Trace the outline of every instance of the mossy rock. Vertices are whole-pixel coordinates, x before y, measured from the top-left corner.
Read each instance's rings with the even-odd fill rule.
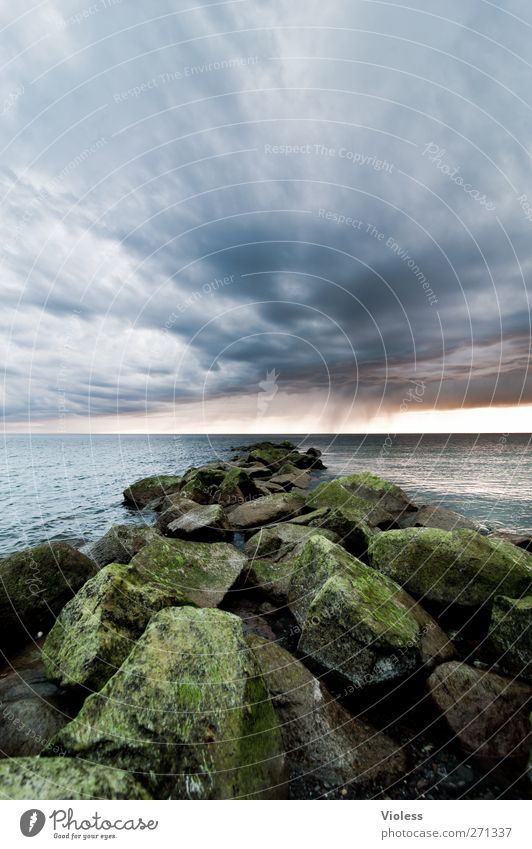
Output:
[[[130,563],[146,583],[153,582],[179,591],[199,607],[217,607],[239,576],[248,561],[245,555],[229,543],[200,543],[160,537],[141,550]]]
[[[353,718],[339,702],[335,700],[323,684],[311,674],[304,665],[277,644],[252,634],[248,641],[257,658],[279,721],[288,763],[293,780],[300,778],[336,785],[350,784],[361,785],[376,783],[387,786],[406,772],[407,765],[403,749],[386,735],[359,719]]]
[[[166,535],[191,541],[206,542],[225,541],[230,535],[230,528],[226,514],[220,503],[210,505],[197,505],[194,509],[185,511],[182,515],[167,524]]]
[[[200,504],[206,505],[214,503],[219,487],[224,480],[226,473],[223,469],[219,468],[205,466],[200,468],[193,468],[187,471],[183,478],[183,484],[181,488],[181,494],[185,497]]]
[[[235,506],[242,503],[246,500],[255,498],[260,496],[260,491],[246,470],[238,467],[235,467],[226,473],[218,488],[216,495],[216,501],[224,507]]]
[[[120,563],[127,564],[138,551],[157,536],[157,532],[153,527],[129,525],[114,525],[103,537],[87,546],[86,551],[89,557],[95,561],[100,568],[112,563]]]
[[[243,581],[246,589],[264,594],[277,604],[286,605],[288,596],[288,590],[293,568],[292,561],[288,560],[273,561],[273,560],[252,558],[248,563],[243,573]]]
[[[272,477],[269,483],[275,485],[279,486],[285,491],[291,491],[294,489],[307,489],[311,484],[312,480],[309,474],[305,471],[295,469],[294,473],[287,473],[282,471]]]
[[[191,603],[179,589],[145,580],[134,567],[120,564],[110,564],[93,577],[64,608],[46,639],[42,652],[42,658],[49,678],[64,687],[81,686],[91,691],[98,691],[121,665],[146,627],[152,615],[163,608]]]
[[[182,476],[160,475],[156,475],[138,480],[125,489],[123,494],[125,502],[131,506],[141,509],[171,493],[179,491],[182,485]]]
[[[429,668],[454,656],[454,651],[447,637],[425,611],[415,609],[413,600],[398,588],[382,583],[361,564],[363,570],[356,574],[336,574],[325,583],[313,600],[303,627],[298,646],[300,655],[310,657],[322,667],[334,673],[354,688],[359,689],[405,677],[423,666]]]
[[[491,649],[499,667],[502,671],[521,678],[532,685],[532,595],[519,599],[515,599],[504,596],[497,596],[494,601],[488,638]]]
[[[10,649],[15,645],[35,639],[38,632],[48,630],[60,610],[75,593],[96,571],[96,563],[66,543],[53,542],[18,552],[0,560],[0,648]]]
[[[290,463],[298,469],[317,470],[324,470],[326,467],[318,456],[306,453],[302,454],[297,451],[292,451],[286,457],[285,462]]]
[[[285,459],[290,452],[287,448],[265,444],[263,447],[254,448],[248,455],[248,462],[252,463],[261,463],[266,466],[272,472],[279,471]]]
[[[402,677],[422,666],[428,667],[453,657],[455,652],[446,635],[432,618],[396,583],[366,566],[339,546],[316,534],[309,540],[300,555],[291,564],[293,568],[288,591],[289,606],[302,629],[298,650],[358,688]]]
[[[307,507],[314,509],[328,507],[334,511],[340,510],[355,520],[363,521],[372,528],[393,523],[394,519],[393,514],[374,501],[360,496],[346,485],[351,478],[340,478],[330,481],[326,481],[314,489],[307,498]]]
[[[362,565],[358,560],[347,552],[344,548],[328,539],[320,532],[314,532],[307,541],[298,555],[289,561],[291,576],[288,592],[289,604],[291,610],[300,625],[304,622],[313,599],[319,590],[329,578],[339,572],[343,573],[350,570],[357,564]]]
[[[425,528],[417,529],[412,528],[398,531],[393,530],[379,534],[371,540],[368,553],[372,566],[397,581],[412,595],[447,605],[454,604],[465,607],[491,606],[495,595],[506,595],[513,598],[519,597],[532,590],[532,554],[508,543],[488,538],[474,531],[465,529],[448,532],[442,530]]]
[[[118,769],[79,759],[60,757],[49,758],[33,757],[22,757],[0,762],[0,798],[7,800],[72,800],[88,799],[109,800],[147,800],[151,798],[144,788],[129,774]]]
[[[153,797],[160,799],[198,799],[275,798],[285,781],[283,747],[276,717],[257,663],[244,638],[241,620],[231,614],[215,610],[182,607],[163,610],[155,616],[123,665],[100,692],[87,699],[78,717],[61,731],[56,740],[69,755],[123,770],[135,776]]]
[[[165,497],[161,505],[160,514],[156,522],[156,530],[165,536],[169,525],[190,511],[198,508],[198,503],[178,493],[170,496]]]
[[[302,512],[305,504],[305,497],[297,493],[287,493],[283,492],[261,497],[238,506],[228,512],[229,521],[232,527],[237,530],[249,530],[281,521],[288,521]]]
[[[312,525],[329,530],[337,535],[346,549],[357,556],[362,556],[366,553],[369,543],[375,532],[376,527],[388,527],[393,524],[394,520],[392,515],[375,503],[355,495],[342,484],[342,479],[322,483],[310,493],[306,500],[307,508],[314,510],[327,510],[326,515],[319,515],[311,521]]]
[[[354,496],[378,505],[381,509],[397,517],[417,509],[405,492],[398,486],[370,472],[362,472],[339,478],[338,482]]]

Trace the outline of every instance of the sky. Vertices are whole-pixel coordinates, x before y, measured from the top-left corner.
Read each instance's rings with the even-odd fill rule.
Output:
[[[532,268],[532,105],[531,66],[532,8],[527,0],[449,2],[376,0],[234,0],[216,3],[116,0],[28,2],[24,8],[4,2],[0,8],[0,146],[1,388],[5,432],[299,433],[306,432],[527,432],[532,430],[532,383],[528,370],[531,336],[529,291]]]

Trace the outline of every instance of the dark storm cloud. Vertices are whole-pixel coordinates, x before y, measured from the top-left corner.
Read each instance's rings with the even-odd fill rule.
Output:
[[[524,0],[511,8],[524,22],[482,2],[419,5],[418,9],[361,2],[286,4],[242,0],[185,10],[161,0],[147,10],[119,1],[86,5],[48,3],[17,20],[13,9],[3,13],[11,50],[3,81],[2,231],[0,237],[4,306],[0,327],[5,341],[5,411],[8,421],[55,419],[64,408],[75,417],[164,410],[173,404],[251,394],[273,369],[286,395],[330,391],[338,405],[348,405],[356,393],[360,410],[398,409],[406,380],[424,380],[427,400],[439,409],[532,402],[528,368],[530,320],[527,286],[531,270],[532,187],[527,184],[531,114],[527,54],[530,12]]]

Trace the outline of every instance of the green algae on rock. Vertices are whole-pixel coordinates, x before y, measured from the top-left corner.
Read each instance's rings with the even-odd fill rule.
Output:
[[[277,720],[256,660],[245,641],[241,619],[216,609],[166,608],[155,616],[122,666],[100,692],[88,698],[78,717],[62,730],[55,740],[71,755],[127,771],[136,777],[156,799],[178,799],[277,798],[285,780],[283,746]]]
[[[157,536],[157,530],[147,526],[125,525],[114,525],[103,537],[87,546],[87,554],[101,567],[114,563],[120,563],[127,564],[138,551]]]
[[[147,581],[131,566],[111,563],[89,581],[63,609],[43,646],[42,657],[49,679],[63,686],[82,686],[92,691],[98,691],[121,665],[146,627],[152,615],[163,608],[191,603],[177,588],[159,585],[152,580]]]
[[[0,647],[4,648],[34,639],[39,631],[47,630],[64,605],[85,582],[96,573],[96,563],[68,544],[61,542],[52,542],[18,552],[0,560]]]
[[[406,772],[406,759],[402,748],[385,735],[361,720],[353,718],[347,711],[307,669],[303,664],[278,645],[252,634],[248,641],[257,658],[278,718],[292,780],[299,777],[339,785],[350,783],[361,785],[378,781],[388,785]]]
[[[290,564],[291,577],[288,590],[289,606],[299,624],[303,624],[312,601],[317,592],[330,577],[338,572],[348,572],[355,564],[362,564],[342,547],[329,540],[320,532],[315,532],[308,539],[298,556],[291,559]]]
[[[192,468],[187,471],[183,477],[183,482],[181,490],[181,494],[185,497],[200,504],[207,505],[214,502],[218,488],[224,480],[227,472],[222,468],[211,466],[206,466],[199,468]]]
[[[0,798],[12,800],[72,800],[87,799],[110,800],[147,800],[151,798],[144,788],[129,774],[121,770],[80,759],[61,757],[21,757],[0,762]]]
[[[286,522],[263,528],[249,538],[244,547],[245,554],[250,558],[256,558],[260,559],[269,558],[276,561],[295,556],[299,553],[310,537],[318,533],[335,543],[339,539],[332,531],[320,530]]]
[[[289,605],[302,629],[298,650],[359,688],[404,676],[422,666],[430,666],[454,656],[454,651],[445,634],[437,624],[399,585],[360,562],[341,547],[316,534],[308,541],[299,557],[292,561],[292,574],[288,593]]]
[[[141,509],[171,493],[179,491],[182,485],[182,476],[160,475],[156,475],[138,480],[125,489],[123,494],[125,502],[130,505]]]
[[[504,672],[517,676],[532,685],[532,595],[517,599],[502,596],[496,596],[493,606],[488,640],[499,668]]]
[[[474,531],[465,529],[448,532],[439,529],[411,528],[397,531],[393,530],[379,534],[371,540],[368,553],[372,566],[395,580],[414,596],[445,604],[454,604],[465,607],[476,607],[491,603],[495,595],[521,596],[532,589],[532,555],[512,544],[486,537]]]
[[[163,586],[178,590],[200,607],[217,607],[239,576],[247,562],[246,556],[229,543],[202,543],[159,537],[139,552],[129,564],[137,570],[145,582],[155,582]]]
[[[225,507],[235,506],[249,499],[259,497],[261,493],[256,484],[250,476],[247,470],[240,467],[235,467],[226,473],[216,492],[216,501],[220,504]]]

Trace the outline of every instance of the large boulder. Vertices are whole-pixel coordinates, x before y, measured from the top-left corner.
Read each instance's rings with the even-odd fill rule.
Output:
[[[387,786],[407,771],[404,751],[388,737],[361,720],[353,718],[331,695],[324,685],[309,672],[304,665],[275,643],[253,635],[247,638],[259,662],[279,722],[292,781],[299,778],[335,785],[381,783]]]
[[[125,772],[85,760],[60,757],[47,758],[35,757],[21,757],[0,763],[0,798],[8,800],[74,800],[87,799],[110,800],[147,800],[151,797],[134,778]]]
[[[77,718],[62,730],[57,739],[69,755],[106,765],[110,771],[123,770],[135,776],[156,799],[215,799],[275,797],[284,781],[283,746],[276,718],[257,663],[244,638],[241,620],[231,614],[219,611],[183,607],[163,610],[155,616],[123,665],[99,693],[88,699]]]
[[[448,532],[442,530],[425,528],[413,529],[393,530],[379,534],[371,540],[368,553],[372,566],[397,581],[412,595],[443,604],[454,604],[465,607],[476,607],[492,603],[495,595],[521,596],[532,589],[532,555],[509,543],[490,539],[474,531],[464,529]]]
[[[131,565],[109,564],[93,577],[62,610],[43,647],[42,655],[49,679],[64,687],[79,686],[92,691],[98,691],[121,665],[144,630],[153,614],[166,607],[191,603],[177,587],[158,583],[156,574],[149,581]]]
[[[307,509],[314,511],[324,511],[311,520],[311,525],[327,529],[337,534],[345,548],[357,556],[364,555],[376,528],[387,528],[394,525],[394,516],[386,510],[378,503],[359,496],[348,486],[350,478],[340,478],[336,480],[326,481],[314,489],[306,499]]]
[[[10,672],[0,678],[0,758],[36,755],[48,746],[51,739],[69,720],[63,693],[48,680],[41,663],[38,668]]]
[[[279,486],[285,491],[290,491],[295,488],[302,489],[307,489],[311,483],[311,478],[309,474],[296,468],[295,467],[294,472],[280,473],[271,477],[269,484],[270,483]]]
[[[310,454],[307,452],[303,454],[297,451],[292,451],[285,457],[285,463],[289,463],[299,469],[316,470],[324,470],[326,467],[320,458],[314,454]]]
[[[234,529],[241,530],[248,530],[281,521],[288,521],[302,512],[305,504],[305,497],[298,494],[284,492],[262,497],[238,506],[228,512],[229,522]]]
[[[243,573],[243,583],[245,588],[250,591],[263,594],[277,604],[284,606],[287,602],[289,586],[293,568],[291,560],[283,560],[277,561],[253,558],[249,560]]]
[[[185,497],[180,494],[165,497],[161,505],[160,513],[156,522],[156,530],[162,534],[166,534],[169,525],[181,517],[186,513],[192,510],[196,510],[199,506],[197,502],[193,501],[189,498]]]
[[[517,676],[532,684],[532,595],[519,599],[514,599],[503,596],[497,596],[494,601],[488,638],[489,643],[499,668],[504,672]]]
[[[275,445],[271,443],[263,443],[252,448],[247,455],[246,459],[249,464],[262,464],[267,467],[272,474],[280,470],[281,467],[290,453],[290,450],[284,447]]]
[[[246,565],[247,559],[243,553],[228,543],[198,543],[160,537],[144,548],[133,559],[130,565],[134,567],[144,582],[153,582],[179,591],[199,607],[215,607],[219,605]]]
[[[276,561],[295,556],[300,552],[309,538],[318,532],[315,528],[302,526],[286,522],[263,528],[249,538],[244,547],[245,554],[251,559],[257,558],[262,559],[267,558]],[[324,530],[321,534],[335,543],[338,538],[334,533]]]
[[[28,549],[9,556],[0,561],[0,647],[4,649],[34,639],[39,631],[46,631],[64,605],[87,580],[96,573],[96,563],[67,543],[53,542]]]
[[[249,500],[259,497],[261,492],[256,483],[249,474],[248,471],[236,466],[226,473],[223,480],[218,487],[215,497],[217,502],[225,507],[235,506]]]
[[[185,474],[183,478],[183,484],[181,490],[181,494],[185,497],[197,503],[207,505],[215,502],[218,489],[224,480],[226,475],[226,471],[217,465],[189,469]]]
[[[157,531],[153,528],[146,526],[124,525],[115,525],[101,538],[87,546],[85,552],[100,567],[113,563],[120,563],[127,564],[139,550],[157,535]]]
[[[428,679],[427,685],[430,698],[465,751],[494,766],[500,763],[516,761],[526,765],[530,735],[529,713],[532,688],[524,683],[516,682],[494,673],[477,669],[455,661],[439,666]]]
[[[225,510],[218,504],[204,506],[198,506],[194,509],[185,512],[179,517],[169,523],[166,529],[166,535],[192,541],[207,542],[225,541],[230,535],[230,529]]]
[[[354,498],[354,503],[366,502],[383,511],[381,515],[385,518],[391,516],[396,520],[400,517],[417,509],[413,503],[401,488],[369,472],[364,472],[341,477],[325,482],[312,493],[311,503],[316,507],[327,506],[338,506],[348,503]],[[375,517],[379,515],[376,510]],[[378,524],[377,520],[372,524]]]
[[[155,506],[159,500],[171,493],[179,491],[182,485],[182,476],[160,475],[156,475],[138,480],[125,489],[123,494],[124,500],[127,505],[141,509],[149,505]]]
[[[289,605],[302,629],[298,650],[324,668],[333,672],[356,689],[404,677],[422,667],[429,667],[454,657],[454,650],[446,635],[437,624],[399,585],[363,564],[340,547],[318,535],[310,539],[297,560],[292,562],[293,570],[289,588]]]

